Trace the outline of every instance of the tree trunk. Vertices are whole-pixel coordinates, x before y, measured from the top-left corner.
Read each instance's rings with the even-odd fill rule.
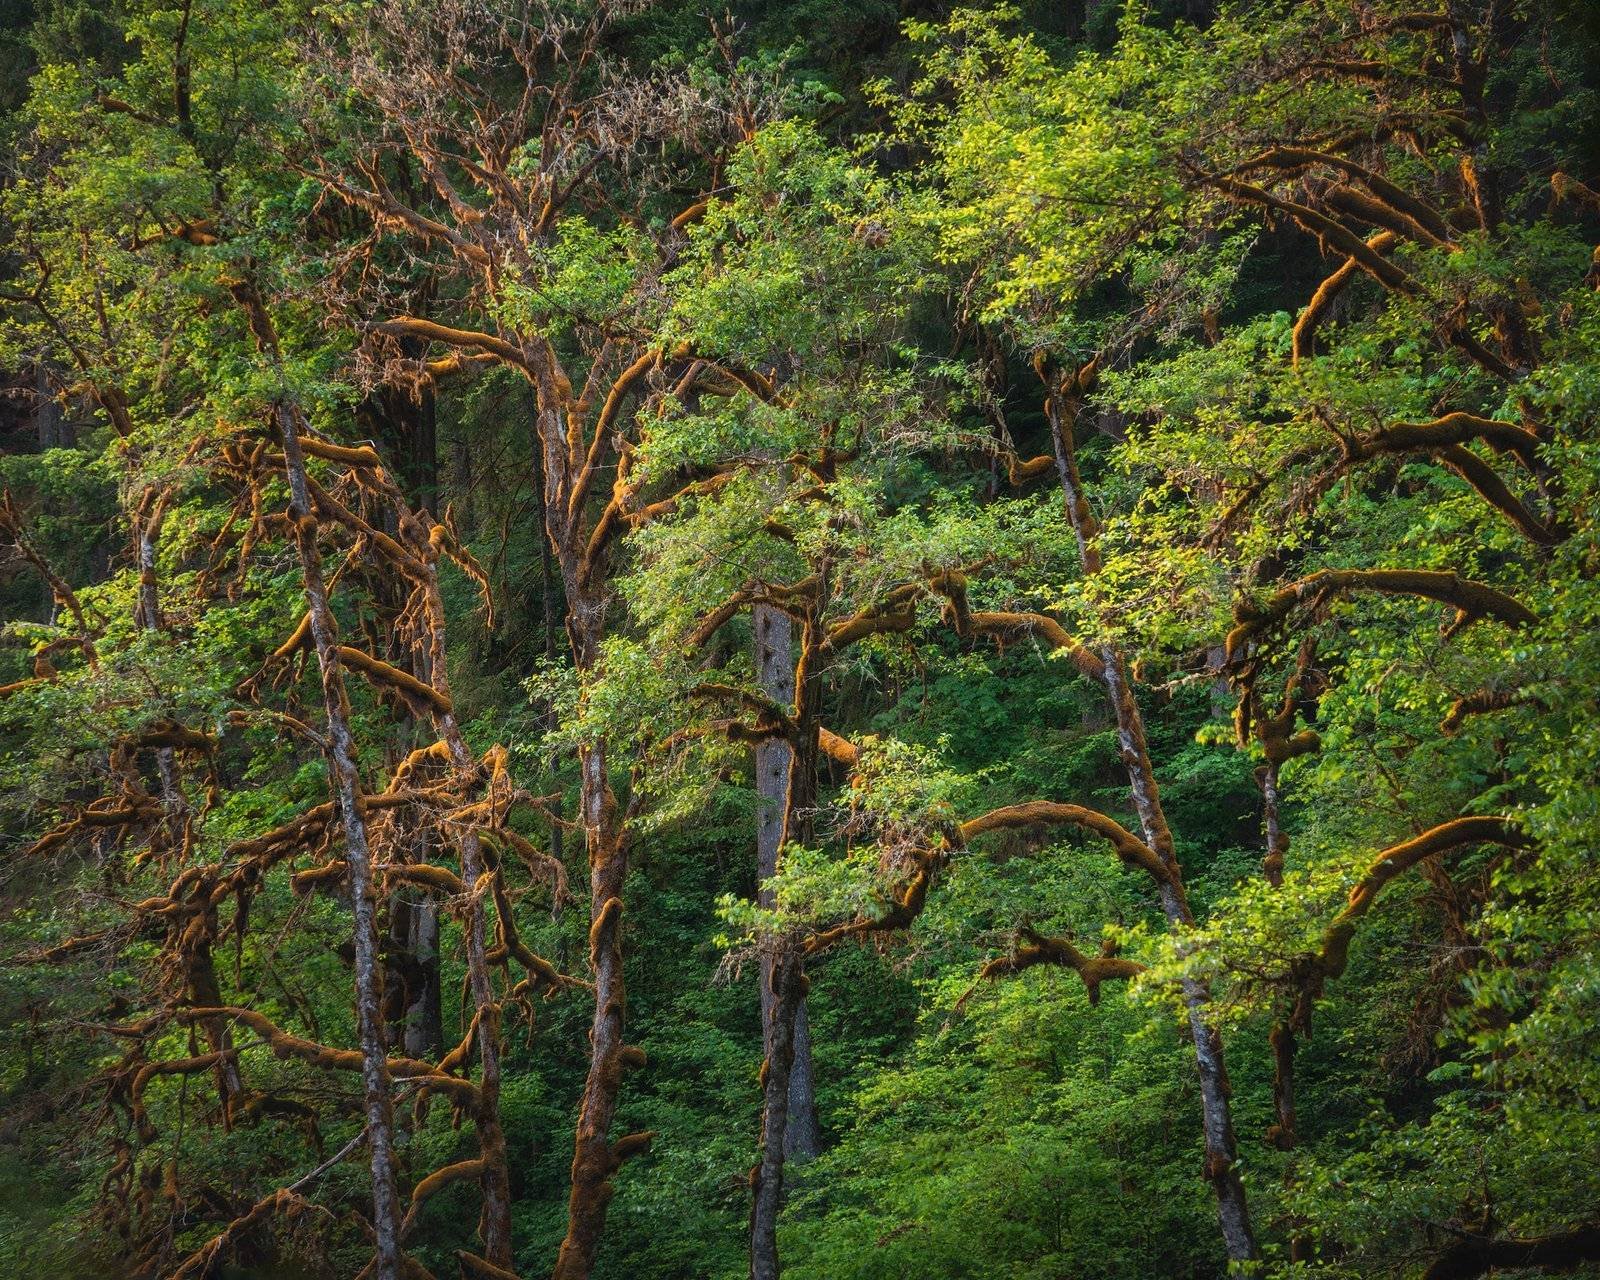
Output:
[[[621,940],[622,891],[626,873],[626,842],[607,777],[604,744],[593,743],[580,752],[581,806],[590,869],[591,901],[590,963],[595,992],[590,1068],[585,1082],[576,1133],[569,1202],[569,1222],[553,1275],[554,1280],[585,1280],[590,1275],[613,1191],[611,1177],[627,1153],[608,1139],[627,1058],[623,1041],[625,994]]]
[[[75,443],[75,434],[51,388],[47,367],[44,361],[36,361],[34,365],[35,389],[35,420],[39,449],[43,451],[58,448],[71,448]]]
[[[487,1262],[508,1272],[511,1268],[511,1197],[505,1139],[497,1107],[501,1081],[499,1060],[500,1008],[491,980],[485,949],[485,914],[481,894],[469,891],[462,909],[465,961],[475,1023],[475,1039],[480,1070],[478,1107],[474,1120],[480,1150],[482,1210],[480,1232]],[[452,707],[445,641],[448,622],[438,581],[437,550],[427,532],[425,518],[413,541],[427,568],[422,591],[428,647],[423,659],[432,688],[444,698],[444,706]],[[433,725],[448,752],[451,766],[465,777],[476,773],[478,763],[467,748],[453,709],[433,711]],[[470,824],[462,826],[457,842],[462,884],[475,888],[487,869],[478,829]],[[433,922],[437,955],[437,915]]]
[[[815,1108],[815,1087],[804,1001],[807,985],[802,958],[781,937],[762,944],[760,986],[764,1054],[761,1079],[763,1095],[760,1155],[753,1173],[750,1239],[750,1274],[753,1280],[776,1280],[780,1272],[776,1233],[781,1206],[786,1157],[813,1158],[821,1147]],[[814,791],[815,752],[797,753],[789,739],[773,736],[756,745],[755,768],[760,805],[757,821],[758,902],[770,908],[775,898],[767,883],[778,871],[782,847],[804,824],[796,812],[809,804]],[[756,675],[763,692],[793,713],[798,723],[814,732],[808,697],[797,697],[792,619],[780,610],[759,604],[753,611]]]
[[[357,1012],[371,1167],[377,1280],[398,1280],[400,1265],[398,1200],[392,1145],[393,1121],[382,1014],[370,855],[353,744],[346,714],[346,700],[334,621],[327,598],[317,543],[317,524],[309,498],[296,412],[282,401],[274,407],[285,452],[285,466],[291,494],[290,512],[301,565],[312,635],[322,681],[330,772],[344,831],[354,923]]]
[[[1246,1262],[1258,1256],[1244,1189],[1236,1168],[1237,1146],[1232,1122],[1229,1085],[1221,1039],[1205,1014],[1211,993],[1202,982],[1184,980],[1182,994],[1199,1073],[1206,1157],[1204,1172],[1216,1195],[1220,1228],[1229,1260]],[[1160,885],[1158,896],[1163,913],[1176,932],[1193,925],[1170,827],[1166,819],[1148,750],[1141,709],[1129,686],[1124,656],[1118,647],[1109,643],[1099,648],[1104,666],[1102,677],[1117,727],[1119,749],[1145,841],[1167,868],[1170,877]],[[1082,491],[1075,454],[1074,419],[1084,390],[1082,373],[1071,380],[1070,390],[1058,380],[1051,381],[1047,404],[1061,487],[1086,576],[1101,571],[1096,522]]]
[[[405,1012],[404,1048],[408,1056],[424,1059],[436,1058],[444,1048],[440,972],[440,933],[438,908],[431,900],[414,904],[411,914],[410,954],[418,969],[418,980],[414,995]]]
[[[792,1069],[795,1053],[795,1026],[806,983],[799,957],[781,942],[764,953],[762,967],[769,1014],[764,1020],[763,1115],[760,1157],[752,1177],[750,1280],[777,1280],[780,1274],[776,1232],[781,1205]]]
[[[822,1139],[816,1104],[814,1066],[807,1003],[803,997],[796,1008],[794,1031],[794,1061],[791,1069],[785,1149],[788,1158],[804,1163],[821,1153]]]
[[[777,872],[779,854],[789,819],[793,749],[785,739],[771,737],[756,746],[755,769],[760,805],[757,818],[758,889]],[[821,1139],[815,1104],[815,1081],[806,1004],[802,998],[795,1009],[793,1037],[794,1060],[790,1075],[784,1150],[787,1155],[807,1160],[820,1153]],[[761,688],[775,702],[792,708],[795,696],[792,621],[785,612],[760,604],[753,609],[756,673]],[[761,993],[763,1027],[770,1017],[772,1000],[771,957],[762,956]]]

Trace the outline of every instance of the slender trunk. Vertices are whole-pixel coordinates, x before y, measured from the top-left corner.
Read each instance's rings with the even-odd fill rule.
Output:
[[[483,1206],[480,1230],[487,1260],[494,1266],[511,1270],[511,1201],[505,1139],[498,1112],[500,1007],[495,997],[485,953],[483,899],[475,892],[468,892],[464,909],[466,968],[473,1001],[480,1072],[478,1107],[475,1122],[483,1168],[480,1180]],[[432,687],[449,700],[450,692],[445,645],[446,617],[438,582],[436,561],[430,560],[424,595],[430,641],[429,657]],[[434,715],[435,726],[449,753],[452,766],[467,776],[477,764],[468,750],[453,711],[440,711]],[[476,887],[486,868],[477,828],[466,826],[458,838],[461,876],[464,885]]]
[[[553,1272],[553,1280],[589,1280],[614,1191],[612,1177],[627,1159],[648,1149],[652,1135],[642,1132],[613,1141],[610,1136],[624,1072],[643,1063],[643,1052],[624,1043],[625,979],[621,938],[624,887],[628,868],[628,830],[609,780],[606,741],[598,737],[579,748],[580,816],[589,867],[591,904],[590,965],[595,1001],[590,1037],[590,1059],[580,1103],[571,1166],[568,1223]],[[570,452],[557,399],[542,389],[536,412],[536,444],[539,451],[546,531],[559,571],[566,604],[565,627],[574,664],[581,676],[588,676],[600,661],[609,605],[602,567],[594,561],[581,509],[585,493],[573,493],[577,457]]]
[[[560,587],[549,539],[541,536],[539,540],[541,575],[541,610],[543,629],[543,654],[547,663],[554,663],[558,646],[557,636],[562,622]],[[565,861],[564,830],[559,823],[552,823],[550,829],[550,853],[558,862]],[[535,488],[542,491],[544,487],[539,443],[536,438],[533,451]],[[554,732],[560,715],[553,700],[547,707],[545,720],[546,730]],[[560,766],[559,755],[552,755],[548,764],[553,777]]]
[[[1294,1032],[1286,1023],[1280,1022],[1272,1027],[1270,1041],[1274,1059],[1274,1098],[1275,1124],[1269,1131],[1269,1139],[1282,1150],[1291,1150],[1297,1145],[1296,1114],[1294,1076],[1296,1045]]]
[[[776,874],[780,852],[791,817],[791,772],[795,763],[793,747],[784,738],[769,738],[756,746],[755,769],[760,806],[757,819],[758,888]],[[794,1061],[791,1071],[784,1145],[785,1155],[807,1160],[820,1153],[821,1139],[815,1104],[815,1082],[806,1005],[802,998],[794,1011]],[[761,689],[779,705],[792,706],[795,696],[792,621],[785,612],[760,604],[753,611],[757,676]],[[761,993],[763,1027],[770,1018],[772,1001],[771,956],[762,956]],[[767,904],[769,896],[761,889],[762,901]]]
[[[1221,1039],[1205,1013],[1211,996],[1204,983],[1186,979],[1180,985],[1198,1065],[1206,1155],[1204,1172],[1217,1198],[1219,1223],[1230,1260],[1252,1260],[1257,1254],[1244,1188],[1236,1168],[1237,1144],[1232,1121],[1229,1084]],[[1117,722],[1119,745],[1145,840],[1167,866],[1171,878],[1160,885],[1159,900],[1172,929],[1182,931],[1195,923],[1184,890],[1171,832],[1166,821],[1145,738],[1141,712],[1129,686],[1121,654],[1113,646],[1106,647],[1105,679]]]
[[[439,509],[439,473],[436,395],[429,384],[420,389],[415,407],[411,445],[410,470],[416,500],[419,507],[431,516],[436,516]]]
[[[803,1000],[807,983],[801,959],[782,938],[763,943],[760,960],[760,991],[764,1056],[761,1076],[763,1097],[759,1160],[752,1174],[752,1205],[750,1225],[750,1275],[753,1280],[776,1280],[780,1273],[776,1233],[781,1208],[785,1160],[791,1154],[813,1157],[819,1148],[809,1036]],[[797,808],[808,801],[815,784],[804,772],[815,767],[814,753],[803,760],[788,739],[774,736],[759,743],[754,756],[759,806],[757,821],[758,902],[770,908],[775,900],[767,882],[777,873],[783,844],[795,834]],[[792,710],[802,725],[810,719],[797,696],[791,618],[781,611],[762,604],[753,610],[756,675],[761,688],[775,702]]]
[[[588,860],[591,898],[590,963],[595,1002],[590,1037],[590,1062],[583,1089],[574,1141],[567,1228],[553,1272],[553,1280],[586,1280],[592,1272],[613,1191],[612,1177],[626,1160],[649,1149],[652,1133],[635,1133],[613,1141],[610,1136],[624,1073],[644,1062],[643,1052],[624,1043],[625,979],[621,938],[624,887],[628,870],[629,832],[608,777],[607,744],[602,736],[579,747],[580,815]],[[545,530],[559,568],[566,608],[565,626],[575,668],[585,678],[596,669],[606,631],[609,600],[605,584],[603,549],[591,545],[595,531],[585,526],[582,509],[587,491],[576,491],[578,461],[564,430],[560,396],[551,378],[540,386],[535,425],[544,500]]]
[[[1281,886],[1288,844],[1287,836],[1282,829],[1279,812],[1280,804],[1279,766],[1269,761],[1258,773],[1263,796],[1266,851],[1263,863],[1263,873],[1271,886],[1277,888]]]
[[[438,907],[431,901],[423,901],[413,905],[411,913],[410,953],[418,969],[418,978],[415,992],[405,1011],[404,1048],[408,1056],[424,1059],[436,1057],[442,1050],[444,1042],[440,977],[440,933]]]
[[[1296,1029],[1291,1025],[1290,1014],[1284,1014],[1272,1027],[1268,1038],[1274,1065],[1272,1086],[1274,1121],[1266,1130],[1265,1139],[1281,1151],[1293,1153],[1298,1144],[1295,1078],[1297,1047]],[[1289,842],[1281,823],[1279,765],[1270,761],[1256,772],[1263,794],[1264,824],[1267,849],[1262,868],[1273,888],[1281,888],[1285,858]],[[1310,1255],[1311,1239],[1304,1234],[1302,1219],[1291,1215],[1288,1221],[1290,1232],[1289,1258],[1291,1262],[1305,1261]],[[1297,1180],[1296,1158],[1292,1153],[1286,1162],[1282,1177],[1284,1191],[1291,1191]]]
[[[789,947],[778,945],[763,956],[763,978],[769,1012],[764,1025],[765,1058],[762,1069],[763,1117],[760,1157],[752,1177],[750,1280],[776,1280],[780,1274],[776,1232],[781,1205],[787,1129],[790,1105],[791,1071],[795,1055],[795,1030],[798,1010],[805,994],[806,981],[798,955]]]
[[[1244,1189],[1236,1167],[1237,1145],[1232,1121],[1229,1086],[1221,1038],[1206,1016],[1210,993],[1204,983],[1187,979],[1180,985],[1199,1073],[1206,1158],[1204,1172],[1216,1195],[1220,1228],[1229,1260],[1246,1261],[1258,1256]],[[1124,655],[1115,644],[1101,646],[1104,683],[1116,722],[1120,754],[1128,777],[1132,801],[1146,842],[1166,866],[1170,877],[1160,885],[1158,898],[1171,928],[1181,932],[1194,924],[1184,889],[1172,834],[1163,810],[1147,744],[1141,709],[1129,686]],[[1073,422],[1082,393],[1080,374],[1069,391],[1052,381],[1047,404],[1061,485],[1086,576],[1098,573],[1103,565],[1096,542],[1097,526],[1082,490],[1076,459]]]
[[[393,1121],[380,996],[378,952],[367,829],[362,807],[334,620],[327,598],[317,541],[317,522],[310,503],[296,412],[282,401],[275,408],[285,454],[285,466],[291,494],[291,517],[303,575],[311,632],[322,680],[330,771],[344,831],[354,922],[357,1011],[371,1165],[377,1280],[398,1280],[400,1265],[398,1200],[392,1144]]]

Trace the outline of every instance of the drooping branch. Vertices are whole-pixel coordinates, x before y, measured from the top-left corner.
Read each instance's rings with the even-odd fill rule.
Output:
[[[952,575],[946,575],[945,579],[935,584],[950,600],[949,616],[958,635],[981,635],[994,638],[1002,642],[1020,639],[1036,639],[1044,642],[1052,653],[1063,653],[1078,671],[1098,683],[1104,680],[1103,661],[1086,646],[1069,634],[1059,622],[1045,614],[1022,611],[975,611],[968,609],[964,591],[958,590],[951,580]]]
[[[818,647],[819,654],[839,651],[872,635],[907,632],[915,626],[917,617],[917,601],[925,593],[921,583],[914,583],[893,588],[881,599],[865,606],[850,617],[829,627]]]
[[[1438,727],[1445,736],[1454,736],[1460,732],[1468,718],[1528,704],[1543,705],[1537,697],[1514,682],[1504,686],[1489,685],[1456,698]]]
[[[433,712],[448,714],[452,708],[451,700],[432,685],[419,680],[402,670],[373,656],[365,651],[351,646],[339,645],[336,650],[343,665],[366,676],[373,684],[395,690],[414,708],[420,709],[422,714]]]
[[[237,1049],[227,1049],[181,1059],[171,1059],[147,1063],[140,1067],[134,1075],[128,1087],[128,1100],[135,1126],[141,1140],[147,1144],[155,1139],[156,1133],[143,1102],[144,1093],[150,1081],[158,1076],[194,1074],[213,1070],[226,1063],[231,1063],[237,1059]]]
[[[1403,293],[1415,292],[1416,282],[1408,273],[1383,257],[1382,253],[1341,223],[1306,205],[1274,195],[1263,188],[1226,176],[1210,178],[1211,185],[1241,203],[1254,205],[1288,217],[1330,249],[1356,262],[1359,268],[1369,274],[1387,289]]]
[[[501,337],[483,332],[456,328],[420,317],[401,316],[388,319],[372,326],[374,331],[395,337],[409,337],[473,351],[481,351],[517,368],[527,370],[530,366],[528,355],[523,349]]]
[[[962,823],[957,829],[964,842],[993,831],[1044,825],[1067,825],[1076,826],[1100,836],[1108,842],[1119,859],[1144,871],[1160,884],[1170,880],[1170,872],[1164,861],[1144,842],[1108,816],[1078,805],[1044,801],[1033,801],[999,808]]]
[[[1445,242],[1452,238],[1452,230],[1444,216],[1429,204],[1368,168],[1344,156],[1298,147],[1273,147],[1241,165],[1233,172],[1244,173],[1264,168],[1290,172],[1319,164],[1363,183],[1374,196],[1418,226],[1430,242]]]
[[[1434,450],[1435,457],[1445,466],[1466,481],[1486,503],[1507,519],[1524,537],[1541,546],[1553,546],[1562,540],[1561,533],[1544,522],[1519,499],[1495,470],[1475,454],[1460,445],[1451,445]]]
[[[1321,282],[1297,319],[1292,332],[1292,360],[1294,364],[1311,355],[1315,334],[1332,309],[1333,305],[1355,277],[1363,271],[1362,262],[1350,255],[1338,268]],[[1382,231],[1366,240],[1367,249],[1380,256],[1387,253],[1398,243],[1399,237],[1392,232]]]
[[[1417,422],[1399,421],[1387,425],[1361,438],[1356,446],[1358,451],[1389,452],[1430,451],[1481,441],[1497,451],[1514,456],[1531,471],[1538,467],[1537,450],[1540,438],[1532,431],[1518,424],[1462,411],[1454,411],[1428,421]]]

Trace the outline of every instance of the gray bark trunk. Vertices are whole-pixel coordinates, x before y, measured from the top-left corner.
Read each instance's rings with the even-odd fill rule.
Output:
[[[760,803],[757,820],[758,881],[762,884],[775,875],[789,807],[790,779],[794,753],[788,742],[774,737],[757,746],[755,768]],[[785,1155],[803,1160],[813,1158],[820,1152],[821,1138],[815,1103],[815,1077],[806,1004],[802,998],[795,1011],[794,1042],[784,1146]],[[753,609],[756,673],[761,688],[776,703],[792,708],[795,696],[792,622],[786,613],[760,604]],[[771,959],[763,957],[761,989],[762,1017],[765,1026],[771,1012]]]
[[[429,899],[416,904],[411,912],[409,942],[411,954],[421,973],[414,998],[405,1011],[404,1047],[408,1056],[426,1059],[434,1058],[441,1052],[444,1043],[439,958],[440,929],[437,905]]]
[[[342,666],[338,655],[336,631],[325,588],[296,415],[291,406],[280,402],[275,409],[284,448],[296,542],[300,557],[312,634],[323,688],[330,773],[344,830],[354,924],[357,1015],[371,1166],[376,1280],[399,1280],[400,1264],[398,1199],[393,1154],[393,1119],[381,1006],[378,946],[371,878],[371,861],[352,738],[346,716]]]
[[[798,956],[789,951],[762,957],[770,1014],[764,1021],[763,1124],[760,1158],[754,1174],[751,1220],[750,1280],[778,1280],[781,1271],[775,1235],[781,1206],[787,1129],[792,1066],[795,1052],[794,1031],[798,1006],[803,998],[805,981]]]
[[[804,1001],[807,983],[801,958],[779,938],[762,946],[760,988],[764,1055],[762,1073],[763,1102],[760,1156],[753,1176],[750,1245],[751,1280],[776,1280],[781,1271],[776,1234],[781,1209],[785,1161],[791,1155],[810,1159],[820,1148],[809,1032]],[[774,737],[757,744],[755,763],[759,806],[757,822],[758,901],[769,907],[775,898],[766,883],[777,873],[783,842],[792,836],[797,801],[795,748],[787,739]],[[761,688],[774,701],[804,720],[796,695],[792,624],[788,615],[765,605],[753,610],[756,675]]]
[[[75,442],[75,434],[51,388],[46,364],[41,361],[35,363],[35,419],[39,449],[71,448]]]
[[[1181,989],[1199,1074],[1206,1159],[1204,1173],[1216,1196],[1220,1229],[1230,1261],[1250,1261],[1258,1256],[1243,1185],[1236,1168],[1237,1146],[1231,1117],[1230,1092],[1221,1039],[1206,1015],[1211,993],[1203,983],[1186,979]],[[1110,643],[1099,650],[1104,664],[1102,677],[1117,728],[1120,754],[1128,777],[1131,796],[1146,843],[1165,864],[1170,877],[1160,885],[1158,898],[1170,926],[1179,932],[1193,924],[1171,831],[1163,810],[1146,740],[1141,709],[1129,686],[1123,653]],[[1086,577],[1101,571],[1096,522],[1082,490],[1073,436],[1078,390],[1072,392],[1075,404],[1063,406],[1064,387],[1052,384],[1047,403],[1060,485]]]

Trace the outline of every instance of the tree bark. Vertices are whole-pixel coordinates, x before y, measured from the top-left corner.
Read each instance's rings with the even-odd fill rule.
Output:
[[[763,955],[763,978],[770,1013],[764,1022],[763,1117],[760,1157],[752,1176],[750,1280],[778,1280],[781,1271],[775,1235],[781,1206],[791,1084],[791,1070],[795,1056],[795,1026],[806,983],[799,954],[791,947],[775,946]]]
[[[1203,983],[1185,979],[1181,988],[1199,1073],[1206,1156],[1204,1172],[1216,1195],[1220,1228],[1229,1260],[1248,1261],[1258,1256],[1243,1185],[1236,1168],[1237,1144],[1232,1122],[1229,1087],[1221,1038],[1205,1015],[1211,994]],[[1170,827],[1166,819],[1147,745],[1141,709],[1129,685],[1124,657],[1118,645],[1106,644],[1097,648],[1103,662],[1103,681],[1116,722],[1120,753],[1146,844],[1160,858],[1170,875],[1157,886],[1161,909],[1175,932],[1193,925]],[[1062,491],[1086,576],[1100,572],[1102,562],[1097,545],[1097,525],[1081,488],[1073,434],[1077,408],[1095,373],[1090,365],[1070,379],[1051,381],[1047,404]]]
[[[440,933],[438,907],[431,901],[423,901],[412,906],[409,942],[410,953],[420,972],[414,998],[405,1010],[404,1048],[407,1055],[425,1060],[437,1057],[444,1047],[440,971]]]
[[[595,990],[595,1007],[591,1031],[591,1063],[583,1091],[572,1164],[568,1230],[560,1249],[552,1280],[586,1280],[591,1272],[613,1190],[611,1179],[623,1156],[609,1138],[625,1062],[623,1038],[625,995],[621,941],[622,892],[626,873],[626,841],[606,774],[605,745],[594,742],[580,753],[581,804],[590,870],[591,898],[590,962]]]
[[[775,875],[790,807],[790,774],[794,764],[794,750],[784,738],[773,737],[758,744],[755,754],[755,768],[760,805],[757,818],[758,888]],[[820,1153],[821,1139],[815,1104],[815,1081],[806,1004],[802,998],[795,1009],[794,1043],[784,1147],[786,1156],[808,1159]],[[761,689],[779,705],[793,705],[795,695],[792,623],[787,614],[764,604],[753,608],[756,672]],[[761,994],[763,1027],[770,1018],[772,1001],[771,957],[762,957]]]
[[[281,400],[274,408],[282,440],[291,495],[290,510],[323,690],[330,772],[344,831],[354,922],[357,1013],[372,1181],[376,1280],[399,1280],[400,1264],[398,1199],[392,1146],[393,1122],[382,1012],[370,856],[352,737],[349,728],[336,628],[328,602],[317,543],[317,522],[311,507],[296,412]]]
[[[498,1111],[500,1007],[492,985],[485,947],[484,877],[488,868],[477,824],[465,821],[445,824],[446,839],[455,845],[464,886],[461,913],[468,988],[472,1007],[472,1039],[476,1048],[480,1072],[473,1118],[480,1153],[474,1164],[483,1202],[479,1228],[486,1264],[507,1272],[511,1269],[511,1198],[505,1139]],[[447,618],[439,583],[440,532],[424,506],[416,513],[388,474],[379,467],[374,478],[392,505],[397,528],[414,559],[409,575],[421,602],[422,626],[415,656],[421,679],[417,686],[428,694],[427,715],[446,752],[450,768],[470,785],[479,765],[467,747],[454,710],[446,650]],[[405,1013],[421,1008],[417,1039],[430,1034],[438,1013],[437,975],[438,919],[436,910],[418,906],[405,924],[405,942],[415,962],[421,963],[419,938],[425,938],[434,980],[430,985],[425,967],[417,1000],[405,1000]]]
[[[776,1233],[781,1206],[785,1161],[790,1154],[810,1159],[820,1149],[808,1028],[804,1000],[807,984],[802,957],[782,938],[762,943],[760,962],[760,992],[763,1036],[762,1117],[759,1161],[753,1172],[750,1238],[750,1275],[753,1280],[776,1280],[780,1272]],[[777,873],[783,844],[794,834],[797,807],[808,802],[814,788],[815,752],[802,760],[789,739],[773,736],[757,744],[755,762],[759,808],[757,820],[758,902],[769,908],[775,903],[767,882]],[[793,709],[800,724],[812,721],[797,697],[792,622],[787,613],[759,604],[753,610],[756,675],[761,688],[775,702]]]
[[[475,1122],[482,1163],[480,1179],[483,1207],[480,1229],[486,1258],[491,1264],[509,1271],[511,1267],[511,1199],[505,1141],[498,1111],[500,1007],[492,987],[485,951],[484,911],[481,897],[473,890],[486,870],[478,829],[468,825],[459,834],[458,846],[462,883],[470,888],[463,911],[464,951],[476,1022],[476,1043],[480,1069],[478,1109]],[[446,617],[438,582],[436,559],[429,559],[423,597],[428,620],[430,683],[452,708],[444,642]],[[451,765],[463,774],[474,772],[476,762],[466,747],[454,710],[437,710],[432,719],[449,753]]]
[[[613,1141],[610,1136],[624,1073],[643,1062],[643,1052],[624,1043],[625,981],[622,946],[623,893],[628,869],[629,833],[609,780],[607,745],[601,737],[579,748],[580,813],[590,874],[591,914],[589,949],[595,1003],[590,1035],[590,1059],[575,1133],[567,1227],[553,1272],[553,1280],[587,1280],[592,1271],[614,1189],[611,1178],[627,1159],[648,1149],[652,1134],[638,1133]],[[565,625],[576,670],[585,676],[599,663],[606,630],[609,599],[603,571],[604,545],[595,546],[598,530],[586,527],[582,510],[589,483],[554,406],[567,403],[547,376],[540,385],[536,429],[541,458],[546,531],[559,569],[566,607]],[[627,394],[614,388],[608,403]]]

